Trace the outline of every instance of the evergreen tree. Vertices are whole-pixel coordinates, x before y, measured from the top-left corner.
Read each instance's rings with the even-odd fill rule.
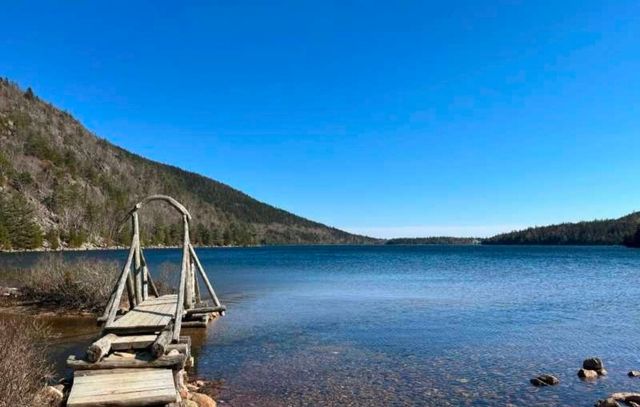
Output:
[[[0,197],[0,240],[5,242],[0,244],[3,248],[22,249],[33,249],[41,246],[43,241],[42,232],[38,224],[34,221],[33,209],[27,200],[18,194],[14,194],[7,196],[5,195]],[[7,240],[9,244],[7,248]]]

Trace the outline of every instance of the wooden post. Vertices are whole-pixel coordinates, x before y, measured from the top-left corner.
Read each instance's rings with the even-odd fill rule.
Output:
[[[111,325],[115,319],[116,314],[118,309],[121,298],[127,279],[130,275],[130,269],[136,247],[135,241],[133,242],[126,262],[118,282],[113,303],[112,303],[108,313],[105,328]]]
[[[192,245],[189,245],[189,249],[197,267],[213,301],[215,306],[222,306],[217,296],[214,291],[212,286],[205,272],[203,267],[198,258]]]
[[[183,254],[179,288],[178,293],[177,303],[173,336],[173,341],[178,341],[179,337],[184,309],[185,285],[188,271],[189,251],[190,244],[189,241],[189,234],[188,219],[187,215],[183,215],[184,234],[183,247]]]
[[[112,342],[119,338],[114,334],[108,334],[93,343],[87,350],[87,360],[94,363],[100,361],[104,356],[108,354],[111,348]]]
[[[152,292],[155,297],[159,297],[159,292],[148,270],[148,267],[146,259],[142,250],[142,248],[140,248],[140,252],[143,264],[147,278],[148,284]]]
[[[173,339],[173,333],[172,324],[169,324],[158,336],[154,343],[151,346],[151,354],[157,358],[165,354],[165,351],[168,345],[170,345]]]
[[[194,294],[194,288],[192,275],[191,262],[190,258],[187,258],[185,263],[186,269],[186,281],[184,302],[184,306],[185,310],[192,308],[192,301]],[[190,256],[187,250],[187,256]]]
[[[108,316],[109,311],[113,303],[116,292],[117,285],[114,285],[114,286],[111,293],[106,307],[102,315],[96,319],[99,322],[105,322]]]
[[[129,273],[127,277],[127,292],[130,309],[133,309],[136,305],[135,290],[134,279],[132,273]]]
[[[132,212],[132,222],[133,236],[132,240],[136,243],[137,248],[135,252],[134,265],[134,280],[135,296],[137,304],[140,304],[143,300],[143,292],[142,287],[143,283],[141,262],[140,249],[140,239],[139,222],[137,210]]]
[[[191,268],[193,277],[194,285],[195,297],[194,302],[194,306],[195,308],[195,304],[200,304],[201,302],[200,290],[199,283],[195,270],[196,270],[196,267],[194,262],[192,258],[191,264]]]

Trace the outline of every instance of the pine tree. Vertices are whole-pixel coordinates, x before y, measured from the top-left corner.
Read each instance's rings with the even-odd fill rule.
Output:
[[[6,246],[6,240],[10,241],[10,248],[17,249],[34,249],[42,246],[43,240],[42,231],[39,226],[34,220],[33,209],[27,200],[19,194],[11,194],[13,195],[0,197],[0,229],[4,229],[0,234],[4,236],[5,243],[1,245]]]

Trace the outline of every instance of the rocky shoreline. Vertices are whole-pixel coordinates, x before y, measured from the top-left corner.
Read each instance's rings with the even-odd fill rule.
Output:
[[[609,395],[607,398],[596,401],[593,407],[640,407],[640,393],[632,392],[617,392]],[[608,375],[608,371],[605,368],[602,359],[595,357],[584,359],[582,367],[578,370],[577,375],[581,380],[590,381],[595,381],[600,377]],[[560,383],[559,377],[549,374],[543,374],[529,380],[531,384],[537,387],[554,386]],[[627,373],[628,377],[633,378],[640,377],[640,371],[636,370],[632,370]]]

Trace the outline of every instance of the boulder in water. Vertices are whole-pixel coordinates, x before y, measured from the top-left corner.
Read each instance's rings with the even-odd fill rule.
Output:
[[[592,358],[584,359],[583,364],[583,369],[589,370],[593,370],[597,371],[603,369],[604,369],[604,365],[601,359],[596,357]]]
[[[595,379],[598,377],[598,373],[594,370],[586,369],[583,368],[578,371],[578,377],[589,380]]]
[[[636,370],[633,370],[628,373],[629,378],[630,377],[640,377],[640,371]]]
[[[535,386],[541,387],[542,386],[549,386],[556,385],[559,383],[559,379],[556,377],[552,375],[546,374],[544,374],[530,380],[531,383]]]

